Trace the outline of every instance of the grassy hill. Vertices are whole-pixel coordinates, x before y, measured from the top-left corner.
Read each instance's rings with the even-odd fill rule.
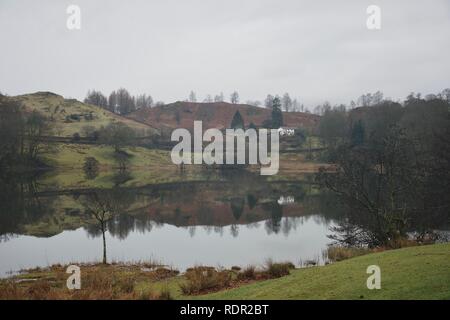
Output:
[[[204,129],[211,128],[217,128],[219,129],[228,128],[236,111],[239,111],[244,121],[246,128],[252,123],[257,126],[261,126],[264,121],[271,118],[271,110],[264,108],[243,104],[232,104],[224,102],[204,103],[178,102],[173,103],[148,109],[141,109],[129,115],[129,118],[144,122],[150,125],[160,128],[175,128],[180,127],[189,129],[193,127],[193,120],[202,120]],[[284,112],[283,117],[285,126],[310,128],[311,129],[316,127],[320,117],[312,114],[297,112]]]
[[[88,140],[79,140],[71,139],[76,133],[81,137],[85,137],[87,132],[92,132],[113,123],[122,123],[133,129],[141,137],[160,135],[163,128],[185,127],[191,128],[195,119],[204,120],[204,129],[213,127],[220,128],[229,127],[232,118],[237,110],[241,113],[246,126],[252,123],[258,126],[271,117],[271,113],[268,109],[247,105],[223,103],[194,103],[180,102],[144,110],[139,110],[125,117],[96,106],[80,102],[74,99],[66,99],[59,95],[49,92],[37,92],[35,93],[9,97],[23,106],[26,112],[36,111],[43,115],[49,121],[51,132],[44,134],[53,137],[46,137],[50,143],[40,156],[41,160],[52,167],[60,169],[82,169],[86,157],[94,157],[100,162],[100,167],[106,170],[117,168],[119,165],[112,147]],[[130,169],[148,169],[152,168],[162,173],[174,169],[169,152],[151,150],[141,147],[130,147],[126,148],[130,158],[126,166]],[[319,165],[305,159],[305,154],[296,155],[282,154],[282,163],[280,170],[280,176],[291,176],[299,173],[316,171]],[[284,114],[285,124],[289,126],[311,128],[315,127],[319,119],[316,115],[295,112]],[[74,179],[70,179],[62,185],[69,185],[73,184]],[[139,139],[137,144],[142,146],[147,140]],[[254,170],[260,170],[255,165]]]
[[[229,290],[198,297],[204,299],[450,299],[450,243],[442,244],[413,247],[371,254],[320,267],[316,267],[293,270],[290,276],[256,283]],[[365,271],[369,265],[378,265],[381,269],[381,290],[367,290],[366,283],[368,276]]]
[[[76,133],[83,135],[83,127],[90,126],[96,129],[100,128],[114,122],[121,122],[134,129],[140,136],[158,134],[158,130],[148,125],[121,116],[99,107],[93,105],[85,104],[74,99],[66,99],[59,95],[49,92],[37,92],[37,93],[21,95],[12,97],[12,99],[22,104],[28,112],[35,110],[47,117],[50,121],[53,128],[53,135],[63,137],[71,137]]]

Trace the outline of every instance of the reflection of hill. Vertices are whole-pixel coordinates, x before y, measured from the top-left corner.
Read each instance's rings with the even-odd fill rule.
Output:
[[[239,175],[235,177],[228,177],[227,181],[166,184],[135,188],[103,189],[102,193],[114,192],[121,204],[121,211],[108,228],[120,237],[125,237],[133,229],[150,230],[153,225],[163,223],[178,226],[220,226],[246,224],[267,220],[273,220],[275,226],[282,217],[307,215],[316,213],[312,186],[299,183],[270,183],[257,176]],[[2,199],[1,206],[9,209],[8,215],[1,215],[5,222],[1,228],[0,234],[6,235],[15,233],[46,237],[54,235],[66,230],[72,230],[84,226],[92,236],[98,233],[95,221],[90,216],[85,214],[86,209],[84,205],[88,193],[94,190],[58,191],[20,194],[20,187],[13,190],[15,197],[9,196],[13,203],[8,203],[8,199]],[[280,205],[277,201],[282,196],[295,198],[295,203]]]
[[[234,224],[246,224],[266,220],[281,213],[282,216],[297,216],[308,214],[308,208],[304,208],[307,204],[301,202],[282,206],[277,203],[278,198],[275,190],[254,191],[253,193],[237,195],[235,189],[231,198],[225,195],[226,191],[218,189],[210,189],[205,187],[192,194],[192,198],[189,202],[183,201],[171,201],[163,203],[155,203],[144,210],[153,221],[161,223],[166,223],[178,226],[210,225],[217,226],[222,226]],[[249,205],[248,197],[257,199],[256,205]]]
[[[305,182],[270,182],[266,178],[243,171],[227,172],[218,180],[159,184],[135,187],[118,187],[110,189],[43,190],[39,182],[10,180],[6,182],[0,179],[0,241],[6,241],[16,234],[22,234],[43,237],[53,236],[67,230],[73,230],[81,227],[85,228],[88,234],[95,237],[101,235],[98,222],[86,212],[89,195],[96,193],[118,202],[119,209],[115,217],[107,222],[107,229],[115,237],[125,239],[132,231],[149,232],[155,227],[165,224],[188,228],[190,233],[194,234],[196,225],[220,233],[223,226],[230,226],[233,235],[237,235],[240,227],[245,225],[249,227],[263,222],[266,232],[273,233],[282,232],[286,234],[295,229],[296,217],[320,216],[327,220],[346,223],[349,211],[339,204],[335,196],[321,192],[312,184]],[[412,217],[410,230],[448,229],[448,216],[424,216]],[[361,224],[369,231],[372,226],[365,216],[360,216]]]

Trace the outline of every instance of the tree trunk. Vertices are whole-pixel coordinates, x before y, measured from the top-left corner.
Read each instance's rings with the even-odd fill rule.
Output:
[[[103,244],[103,264],[107,264],[106,247],[106,245],[105,230],[104,226],[102,226],[102,230]]]

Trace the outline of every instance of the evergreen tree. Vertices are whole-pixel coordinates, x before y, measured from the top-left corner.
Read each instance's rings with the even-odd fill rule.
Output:
[[[234,129],[244,129],[244,122],[242,117],[239,111],[236,111],[231,122],[231,128]]]
[[[283,117],[281,107],[281,102],[279,97],[278,96],[273,99],[272,110],[272,128],[278,128],[283,126]]]
[[[361,120],[358,120],[353,127],[351,133],[351,141],[352,145],[360,145],[364,143],[364,141],[365,131],[364,126]]]

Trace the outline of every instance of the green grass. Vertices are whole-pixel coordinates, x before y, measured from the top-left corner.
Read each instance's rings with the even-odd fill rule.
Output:
[[[52,127],[52,134],[56,136],[71,137],[76,133],[82,135],[83,131],[83,127],[88,126],[98,129],[113,122],[120,122],[134,129],[140,136],[157,134],[157,130],[149,126],[113,113],[109,111],[93,105],[85,104],[74,99],[66,99],[59,95],[43,92],[37,92],[37,93],[22,95],[13,98],[23,104],[27,110],[31,111],[35,110],[45,116],[49,120]],[[79,115],[79,120],[70,119],[70,115]],[[85,115],[92,115],[92,118],[86,118]]]
[[[67,144],[59,143],[53,145],[52,151],[45,154],[43,160],[47,162],[54,167],[61,168],[82,168],[86,157],[95,157],[99,162],[100,167],[109,167],[111,168],[119,166],[116,160],[115,160],[113,147],[104,145],[95,145]],[[165,165],[174,166],[171,161],[169,152],[163,150],[149,149],[141,147],[127,147],[122,149],[127,152],[130,156],[128,165],[130,168],[156,166],[155,165],[163,166]]]
[[[450,244],[442,244],[413,247],[376,253],[354,258],[330,265],[319,267],[315,267],[291,271],[291,275],[278,279],[264,281],[229,290],[197,297],[203,299],[450,299]],[[369,265],[378,265],[381,269],[381,290],[369,290],[366,285],[367,277],[366,270]]]
[[[52,151],[43,155],[42,160],[52,166],[55,169],[41,177],[39,183],[53,190],[96,188],[110,188],[114,186],[114,176],[118,174],[118,163],[114,157],[114,150],[111,146],[99,145],[64,144],[61,143],[53,145]],[[170,152],[165,150],[148,149],[141,147],[126,147],[122,149],[127,152],[130,156],[126,167],[129,175],[129,180],[121,184],[122,187],[136,187],[153,184],[167,183],[196,180],[200,179],[201,166],[189,166],[186,170],[183,175],[180,174],[178,166],[173,164],[170,157]],[[93,179],[89,179],[84,175],[83,166],[86,157],[94,157],[98,160],[100,169],[97,177]]]

